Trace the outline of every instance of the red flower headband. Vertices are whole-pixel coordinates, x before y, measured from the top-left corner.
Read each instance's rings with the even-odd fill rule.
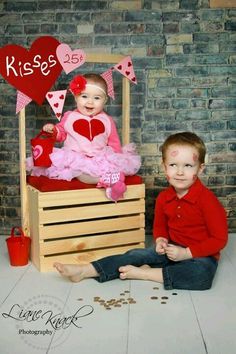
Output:
[[[83,76],[79,75],[75,77],[74,77],[70,83],[69,86],[70,91],[75,95],[79,95],[86,87],[87,80],[86,82],[86,80]]]

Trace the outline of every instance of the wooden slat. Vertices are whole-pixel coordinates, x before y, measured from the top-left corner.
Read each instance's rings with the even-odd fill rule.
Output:
[[[143,242],[145,241],[144,229],[140,229],[136,230],[116,233],[110,233],[105,235],[95,236],[79,237],[71,239],[67,239],[44,242],[40,243],[40,255],[48,255],[58,253],[75,252],[85,250],[95,249],[100,248],[105,248],[114,246],[125,245]]]
[[[44,225],[39,226],[39,236],[40,240],[45,239],[59,238],[66,237],[88,235],[92,234],[105,232],[118,231],[132,229],[144,228],[145,224],[145,220],[144,213],[130,216],[124,216],[117,218],[107,219],[104,223],[103,219],[92,222],[90,221],[76,222],[68,224],[50,225]]]
[[[86,53],[86,62],[95,63],[113,63],[118,64],[118,62],[125,58],[125,56],[117,54],[103,53]]]
[[[102,202],[109,203],[113,204],[105,195],[104,189],[100,189],[96,188],[92,189],[76,190],[61,191],[51,192],[40,192],[36,189],[29,186],[29,190],[33,193],[33,192],[38,194],[39,203],[39,207],[41,208],[57,206],[68,205],[77,205],[89,203],[91,201],[93,204]],[[127,190],[124,196],[124,200],[143,198],[145,197],[145,184],[140,184],[138,185],[133,185],[127,186]]]
[[[40,257],[40,271],[43,271],[42,272],[55,270],[53,267],[53,263],[56,262],[68,263],[73,264],[85,264],[104,257],[116,254],[121,254],[135,247],[132,245],[128,245],[128,246],[118,247],[99,250],[80,253],[73,254],[47,257],[43,256]],[[135,246],[137,248],[144,248],[144,243],[142,243]]]
[[[39,223],[38,214],[38,201],[37,194],[35,193],[28,193],[28,199],[30,208],[29,209],[29,218],[30,226],[31,246],[31,259],[38,269],[40,265],[39,262],[39,251],[40,253],[39,244],[39,231],[38,227]]]
[[[25,163],[26,157],[26,146],[25,125],[25,108],[20,111],[19,116],[19,153],[20,159],[19,163],[20,171],[20,186],[21,208],[21,225],[26,235],[29,235],[29,225],[28,204],[27,192],[26,175]]]
[[[39,210],[39,224],[45,224],[64,222],[75,220],[81,220],[97,218],[101,218],[122,215],[141,213],[145,211],[145,203],[144,199],[136,201],[130,201],[123,203],[115,203],[109,204],[109,208],[106,204],[102,205],[94,205],[78,207],[70,208],[66,208],[51,210]]]

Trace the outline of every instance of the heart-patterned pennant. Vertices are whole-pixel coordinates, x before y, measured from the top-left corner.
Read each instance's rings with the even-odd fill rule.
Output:
[[[26,49],[18,45],[10,44],[0,48],[0,72],[1,74],[7,82],[39,104],[43,103],[46,94],[53,85],[61,72],[62,67],[56,56],[56,49],[60,43],[57,39],[49,36],[43,36],[35,40],[29,50]]]
[[[129,56],[127,56],[116,65],[115,64],[114,69],[121,73],[121,74],[129,79],[132,83],[137,84],[137,80],[135,74],[131,57]]]
[[[71,50],[70,46],[64,43],[63,43],[58,46],[56,51],[57,57],[64,70],[67,74],[74,70],[83,64],[84,64],[86,57],[86,55],[84,51],[80,49]]]
[[[46,98],[48,101],[56,116],[59,121],[61,118],[65,100],[67,90],[59,90],[57,91],[53,91],[49,92],[46,94]]]

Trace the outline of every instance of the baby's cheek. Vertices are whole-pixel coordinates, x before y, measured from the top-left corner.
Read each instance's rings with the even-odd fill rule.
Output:
[[[170,180],[170,176],[168,175],[166,175],[167,182],[168,181]]]
[[[194,181],[197,179],[197,175],[195,173],[192,178],[193,182]]]

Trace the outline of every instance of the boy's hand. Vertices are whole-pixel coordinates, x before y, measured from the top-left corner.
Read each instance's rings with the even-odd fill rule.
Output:
[[[45,132],[53,134],[54,132],[54,124],[48,123],[49,124],[45,124],[43,127],[43,131],[45,131]]]
[[[161,255],[165,254],[166,252],[166,248],[168,245],[168,241],[167,239],[163,237],[160,237],[156,239],[156,252]]]
[[[187,248],[182,247],[170,244],[166,247],[166,252],[165,252],[168,258],[173,261],[179,261],[186,260],[192,258],[192,256],[191,251]]]

